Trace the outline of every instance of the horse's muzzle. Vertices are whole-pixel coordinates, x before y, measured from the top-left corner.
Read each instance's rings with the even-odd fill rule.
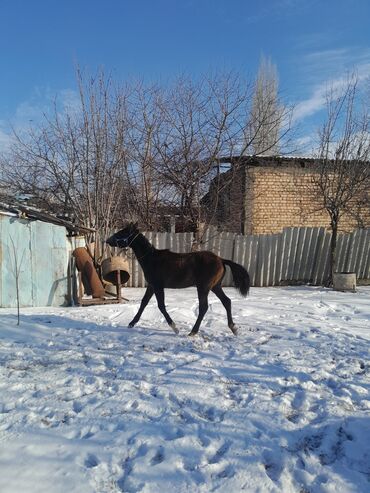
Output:
[[[119,239],[114,235],[112,236],[106,240],[106,242],[109,246],[113,247],[126,248],[128,244],[128,240],[124,238],[119,238]]]
[[[106,240],[106,242],[109,246],[114,247],[118,246],[118,244],[116,238],[114,238],[114,236],[111,237]]]

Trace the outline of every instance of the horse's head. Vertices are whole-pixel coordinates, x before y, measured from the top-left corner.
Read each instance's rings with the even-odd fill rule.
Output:
[[[126,248],[126,247],[130,246],[132,242],[139,233],[138,224],[130,222],[132,223],[127,224],[123,229],[117,232],[107,239],[106,243],[112,247]]]

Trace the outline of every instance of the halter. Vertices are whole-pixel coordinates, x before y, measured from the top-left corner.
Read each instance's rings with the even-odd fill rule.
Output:
[[[133,242],[140,234],[140,232],[137,232],[133,239],[128,243],[127,248],[130,247]],[[128,239],[135,233],[131,233],[127,238]]]
[[[137,232],[135,236],[129,242],[126,247],[121,247],[120,246],[121,250],[125,250],[129,248],[137,237],[142,233],[138,232]],[[150,247],[146,253],[140,257],[138,257],[135,253],[135,256],[138,261],[145,257],[150,253],[152,253],[153,249],[154,249],[153,245],[150,245]],[[130,237],[134,235],[134,233],[131,233],[127,238],[128,241]]]

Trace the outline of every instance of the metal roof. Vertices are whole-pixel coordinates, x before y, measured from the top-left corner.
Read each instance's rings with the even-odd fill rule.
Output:
[[[28,206],[17,202],[12,203],[4,202],[0,202],[0,213],[13,214],[18,217],[31,220],[37,220],[62,226],[66,228],[71,233],[77,234],[81,233],[83,234],[95,232],[95,229],[72,223],[72,222],[49,213],[32,206]]]

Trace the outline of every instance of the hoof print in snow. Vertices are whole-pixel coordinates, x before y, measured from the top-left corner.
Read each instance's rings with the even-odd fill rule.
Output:
[[[81,412],[83,408],[83,405],[78,401],[74,401],[73,404],[73,411],[77,414]]]
[[[282,466],[276,459],[276,454],[273,454],[271,451],[265,450],[262,455],[263,459],[263,463],[266,473],[269,477],[274,482],[278,481],[282,472]]]
[[[184,437],[185,435],[184,431],[182,429],[174,427],[168,427],[170,428],[166,429],[164,433],[165,433],[164,438],[167,441],[173,441]]]
[[[85,467],[90,469],[91,468],[95,468],[97,465],[98,467],[99,462],[98,458],[93,454],[88,454],[84,462]]]
[[[99,493],[280,491],[302,493],[370,491],[369,360],[370,287],[360,287],[357,295],[339,294],[326,289],[305,286],[256,290],[247,302],[236,297],[232,300],[240,329],[236,339],[226,323],[222,304],[212,298],[207,318],[195,339],[185,338],[193,322],[194,290],[167,293],[183,337],[175,337],[153,301],[142,326],[129,330],[122,326],[139,306],[135,301],[126,304],[124,311],[116,305],[70,308],[48,308],[48,313],[54,313],[52,332],[45,322],[51,315],[42,315],[42,321],[35,322],[31,309],[16,330],[8,330],[13,315],[3,308],[0,317],[0,441],[6,445],[2,453],[9,467],[2,468],[0,482],[9,485],[22,478],[30,485],[29,493],[39,493],[42,478],[54,484],[77,485]],[[339,309],[321,313],[315,308],[320,299],[327,300],[326,311],[332,306]],[[353,315],[358,307],[357,315],[345,321],[343,315]]]
[[[233,477],[235,475],[235,471],[233,467],[229,464],[228,466],[219,473],[218,472],[217,476],[219,479],[224,479]]]
[[[323,434],[318,434],[307,437],[305,437],[302,443],[302,447],[305,452],[307,453],[311,451],[313,451],[317,449],[321,446],[323,438]]]
[[[164,455],[164,451],[163,447],[159,447],[156,453],[153,457],[150,462],[152,466],[158,465],[159,464],[163,462],[165,457]]]
[[[225,442],[225,443],[221,445],[221,446],[216,452],[208,461],[209,464],[215,464],[219,462],[225,455],[228,451],[231,445],[231,442]]]
[[[294,412],[291,412],[293,413],[287,415],[286,418],[291,422],[295,424],[300,420],[300,415],[298,413]]]

